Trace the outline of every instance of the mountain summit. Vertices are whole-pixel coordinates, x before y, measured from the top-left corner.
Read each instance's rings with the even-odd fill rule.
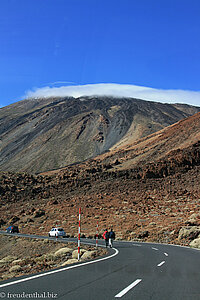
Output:
[[[1,158],[0,159],[0,171],[28,171],[34,173],[63,167],[68,165],[86,160],[108,151],[112,148],[127,145],[156,132],[160,130],[200,111],[200,107],[194,107],[189,105],[173,104],[164,104],[136,99],[130,98],[121,98],[93,96],[79,98],[65,97],[24,100],[0,109]]]

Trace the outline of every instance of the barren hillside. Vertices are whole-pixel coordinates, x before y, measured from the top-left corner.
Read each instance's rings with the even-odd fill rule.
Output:
[[[189,151],[190,147],[197,147],[195,146],[200,140],[200,112],[188,118],[174,124],[152,134],[148,136],[138,140],[132,143],[127,144],[124,146],[113,146],[109,152],[98,157],[96,159],[107,163],[111,163],[116,162],[117,158],[118,163],[113,166],[116,169],[129,169],[135,167],[142,166],[146,164],[155,163],[162,160],[169,160],[177,157],[178,156],[184,155],[185,152]]]
[[[2,173],[0,189],[2,205],[0,209],[2,229],[6,227],[9,223],[14,222],[19,225],[22,232],[47,234],[51,226],[58,224],[64,227],[67,233],[71,235],[77,235],[78,213],[78,208],[82,207],[82,234],[89,237],[93,237],[96,231],[96,223],[98,219],[100,234],[107,227],[114,227],[118,238],[143,240],[175,243],[187,245],[192,241],[200,236],[200,217],[199,213],[200,205],[200,144],[199,140],[200,128],[200,113],[195,115],[148,136],[123,148],[114,150],[98,157],[79,164],[70,166],[36,176],[25,173]],[[134,159],[137,150],[138,162]]]
[[[56,98],[34,99],[24,100],[0,109],[0,128],[1,142],[0,171],[25,171],[31,173],[35,173],[59,168],[91,158],[103,153],[115,147],[127,145],[143,137],[147,136],[199,111],[200,107],[194,107],[187,105],[169,104],[165,104],[128,98],[96,97],[92,97],[68,98]]]

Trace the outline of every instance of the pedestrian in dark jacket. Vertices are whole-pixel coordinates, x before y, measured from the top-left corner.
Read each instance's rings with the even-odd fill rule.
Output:
[[[106,247],[108,247],[109,241],[109,232],[106,230],[108,229],[106,229],[103,234],[103,237],[105,241]]]
[[[113,242],[115,238],[115,234],[112,228],[111,231],[109,233],[109,245],[111,249],[113,246]]]

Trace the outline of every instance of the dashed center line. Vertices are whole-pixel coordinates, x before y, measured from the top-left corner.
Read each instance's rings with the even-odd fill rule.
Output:
[[[165,256],[168,256],[168,253],[164,253]]]
[[[142,280],[143,279],[138,279],[136,280],[127,287],[120,292],[114,297],[116,298],[120,298],[124,295],[131,289],[141,282]]]
[[[164,263],[165,265],[165,261],[163,261],[157,265],[159,267],[163,265]]]
[[[158,249],[153,247],[152,248],[152,249],[158,251]]]

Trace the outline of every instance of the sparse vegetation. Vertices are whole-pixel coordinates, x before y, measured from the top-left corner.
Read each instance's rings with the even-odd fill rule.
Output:
[[[2,245],[0,251],[0,280],[5,280],[11,278],[29,274],[32,274],[60,267],[70,265],[68,264],[78,263],[77,256],[77,244],[73,243],[69,243],[65,244],[54,241],[33,239],[5,236],[0,235],[0,244]],[[100,256],[105,255],[107,250],[100,248],[96,249],[95,247],[84,245],[82,245],[80,262]]]

